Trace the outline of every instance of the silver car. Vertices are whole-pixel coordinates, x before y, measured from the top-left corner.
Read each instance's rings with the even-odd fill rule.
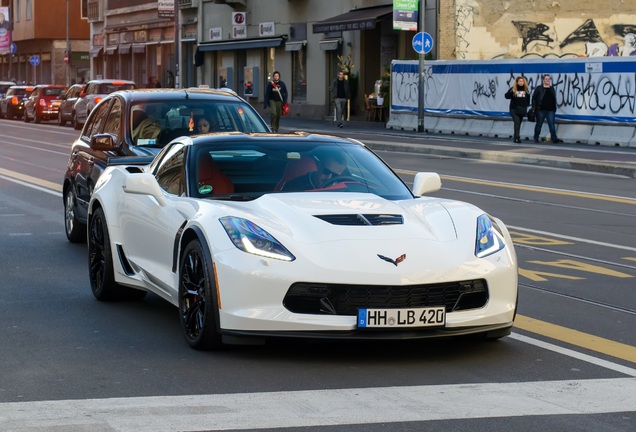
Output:
[[[76,130],[80,130],[84,124],[88,116],[92,110],[103,98],[109,94],[119,90],[131,90],[137,87],[134,81],[105,79],[99,80],[92,80],[86,83],[79,97],[74,106],[71,119],[73,126]]]

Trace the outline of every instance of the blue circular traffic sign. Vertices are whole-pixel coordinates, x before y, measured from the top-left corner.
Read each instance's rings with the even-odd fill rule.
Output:
[[[32,55],[29,60],[30,64],[35,67],[36,65],[37,67],[40,63],[40,56],[38,55]]]
[[[425,32],[418,32],[413,38],[412,43],[413,49],[419,54],[428,54],[432,50],[434,42],[432,37],[429,33]]]
[[[16,44],[12,42],[10,46],[10,52],[11,54],[15,54],[17,51],[17,46]]]

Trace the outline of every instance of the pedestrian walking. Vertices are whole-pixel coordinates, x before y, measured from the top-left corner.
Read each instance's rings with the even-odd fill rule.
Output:
[[[335,108],[335,119],[339,128],[343,128],[343,119],[345,112],[346,105],[350,98],[350,89],[348,80],[346,79],[343,71],[339,71],[336,79],[332,82],[331,89],[331,97],[334,102]]]
[[[550,74],[544,74],[542,80],[542,84],[534,89],[532,97],[532,106],[536,114],[536,122],[534,132],[534,142],[540,142],[540,137],[542,126],[545,119],[547,121],[553,143],[559,143],[564,142],[557,137],[555,122],[555,115],[557,106],[556,93],[552,84]]]
[[[517,143],[521,143],[520,134],[520,127],[524,116],[526,116],[530,102],[530,94],[527,83],[524,77],[520,76],[515,79],[515,82],[505,95],[505,98],[510,100],[509,111],[513,120],[514,128],[513,142]]]
[[[152,75],[148,77],[148,82],[146,83],[146,87],[149,88],[161,88],[161,85],[158,80],[157,76],[153,75]]]
[[[282,105],[287,103],[288,94],[286,86],[284,82],[280,80],[280,73],[276,71],[272,74],[273,80],[268,82],[265,93],[264,102],[264,109],[270,108],[270,114],[271,128],[273,132],[278,132],[280,119],[282,112]]]
[[[175,77],[172,71],[168,69],[167,74],[167,82],[166,84],[167,88],[174,88],[175,86]]]

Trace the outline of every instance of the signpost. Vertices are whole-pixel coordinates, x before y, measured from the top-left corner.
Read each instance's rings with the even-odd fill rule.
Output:
[[[413,38],[412,43],[414,50],[419,54],[427,54],[431,52],[433,47],[434,42],[432,37],[429,33],[425,32],[418,32]]]
[[[30,63],[33,67],[33,84],[35,85],[37,81],[36,76],[36,71],[37,67],[40,63],[40,56],[38,55],[32,55],[29,60]]]

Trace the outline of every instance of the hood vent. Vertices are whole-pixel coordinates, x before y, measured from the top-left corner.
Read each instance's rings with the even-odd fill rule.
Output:
[[[355,226],[360,226],[399,225],[403,224],[403,215],[379,214],[337,214],[335,215],[316,215],[317,218],[334,225]]]

